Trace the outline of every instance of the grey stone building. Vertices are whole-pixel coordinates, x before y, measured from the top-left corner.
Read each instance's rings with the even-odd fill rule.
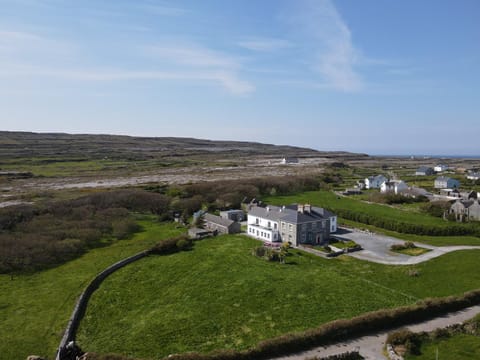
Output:
[[[480,205],[477,199],[472,199],[470,200],[458,200],[452,204],[450,208],[449,213],[455,215],[456,221],[466,221],[471,220],[476,221],[480,221]]]
[[[248,214],[248,224],[247,235],[266,242],[290,242],[295,246],[302,244],[323,244],[327,243],[331,233],[337,231],[337,219],[336,215],[322,208],[314,207],[308,204],[302,205],[294,205],[280,207],[276,206],[261,207],[257,206],[251,207]]]
[[[219,234],[230,234],[239,233],[241,230],[241,225],[237,222],[229,219],[225,219],[218,216],[212,214],[206,213],[204,216],[204,228]]]

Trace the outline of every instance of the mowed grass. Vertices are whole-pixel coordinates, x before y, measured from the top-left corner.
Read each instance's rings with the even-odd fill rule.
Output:
[[[465,360],[480,359],[480,338],[479,336],[464,334],[458,334],[446,339],[426,342],[421,347],[421,355],[408,355],[404,358],[407,360],[431,360],[436,359],[436,355],[438,350],[438,360]]]
[[[265,261],[251,255],[251,249],[258,245],[257,241],[241,235],[231,235],[198,241],[191,251],[165,256],[149,257],[120,270],[107,279],[92,297],[86,316],[82,321],[77,339],[84,350],[119,353],[137,358],[158,358],[173,353],[192,351],[207,352],[217,349],[245,349],[259,342],[285,333],[305,330],[335,319],[346,318],[382,308],[390,308],[413,303],[422,298],[457,294],[480,287],[480,274],[477,270],[480,251],[452,253],[414,267],[394,267],[365,262],[344,256],[333,260],[324,259],[293,249],[285,265]],[[420,277],[408,277],[408,271],[413,268],[419,270]]]
[[[480,238],[473,236],[430,236],[400,233],[380,228],[374,226],[343,219],[339,219],[339,224],[355,228],[366,229],[389,236],[408,241],[411,241],[436,246],[446,246],[465,245],[480,246]]]
[[[341,209],[351,210],[356,212],[369,214],[376,217],[400,221],[413,224],[445,226],[449,224],[443,220],[443,219],[420,213],[403,210],[386,205],[374,204],[364,202],[346,197],[338,196],[332,192],[323,190],[319,191],[311,191],[293,195],[283,196],[272,196],[264,199],[265,203],[276,205],[287,205],[293,203],[308,203],[330,209],[334,211]]]
[[[131,240],[123,240],[107,247],[95,249],[77,259],[55,268],[29,275],[16,276],[11,281],[9,275],[0,275],[0,358],[8,360],[24,359],[31,354],[53,357],[77,298],[89,281],[103,269],[119,260],[149,247],[161,239],[176,235],[186,230],[176,228],[171,224],[160,223],[145,220],[140,222],[146,231],[136,234]]]
[[[380,218],[384,218],[414,224],[419,224],[444,226],[448,226],[449,223],[440,218],[435,217],[415,211],[411,211],[384,205],[367,203],[348,197],[340,197],[332,192],[326,191],[311,191],[298,194],[285,196],[269,196],[264,199],[264,203],[275,205],[286,205],[294,203],[309,203],[313,205],[327,208],[333,211],[340,209],[346,209],[355,211],[361,213],[366,213]],[[390,236],[409,241],[421,242],[427,244],[437,246],[464,245],[480,245],[480,238],[473,236],[425,236],[421,235],[400,233],[344,219],[339,219],[341,223],[346,225],[360,228],[364,228]]]

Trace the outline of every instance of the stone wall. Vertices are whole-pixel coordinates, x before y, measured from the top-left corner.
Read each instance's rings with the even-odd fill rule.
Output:
[[[85,312],[89,299],[93,293],[108,276],[117,270],[133,262],[148,256],[148,251],[144,251],[122,260],[110,266],[97,275],[84,290],[78,299],[68,323],[63,337],[59,345],[56,357],[56,360],[70,360],[72,357],[72,348],[69,344],[75,341],[76,333],[81,320]]]

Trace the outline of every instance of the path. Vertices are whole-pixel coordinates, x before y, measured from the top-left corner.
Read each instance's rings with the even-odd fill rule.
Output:
[[[391,245],[405,243],[405,240],[403,240],[375,233],[363,231],[355,229],[345,228],[339,228],[339,233],[337,237],[344,239],[351,240],[362,246],[364,250],[347,254],[350,256],[360,259],[388,265],[408,265],[417,264],[440,256],[450,252],[461,250],[471,250],[476,249],[480,250],[480,246],[446,246],[440,247],[419,243],[414,243],[417,246],[432,250],[419,256],[411,256],[390,251]]]
[[[361,355],[368,360],[374,360],[387,359],[383,354],[383,350],[388,333],[400,328],[393,328],[388,330],[361,337],[355,338],[342,342],[332,344],[328,346],[323,346],[299,353],[287,356],[278,357],[270,360],[302,360],[315,356],[324,357],[342,353],[356,349],[359,349]],[[439,328],[443,328],[455,324],[461,323],[471,318],[480,313],[480,304],[463,310],[447,314],[443,316],[435,318],[431,320],[402,327],[407,328],[414,332],[418,332],[425,331],[429,332]]]

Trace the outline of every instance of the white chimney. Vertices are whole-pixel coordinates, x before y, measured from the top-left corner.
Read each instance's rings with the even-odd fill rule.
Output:
[[[297,211],[303,214],[304,212],[304,205],[302,204],[298,204],[297,209],[299,210]]]
[[[311,205],[309,204],[305,204],[304,207],[304,212],[307,213],[311,213]]]

